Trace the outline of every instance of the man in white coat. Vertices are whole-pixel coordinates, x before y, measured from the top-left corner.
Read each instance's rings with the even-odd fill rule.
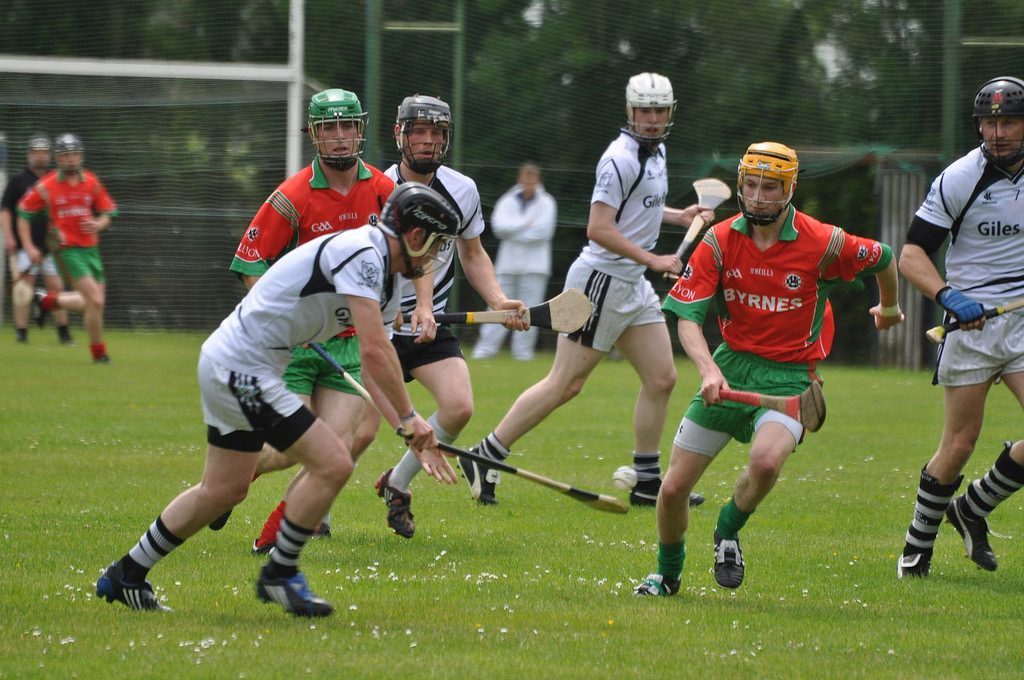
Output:
[[[510,296],[521,300],[528,306],[540,305],[545,299],[548,280],[551,273],[551,243],[557,222],[557,207],[555,199],[545,190],[541,180],[541,168],[534,163],[528,162],[521,165],[516,184],[497,200],[491,218],[491,225],[494,235],[501,240],[495,264],[495,269],[500,287]],[[475,360],[493,357],[497,353],[509,331],[501,324],[486,324],[481,327],[480,336],[472,355]],[[512,334],[511,351],[514,360],[528,361],[533,358],[539,329],[534,327],[526,331]]]

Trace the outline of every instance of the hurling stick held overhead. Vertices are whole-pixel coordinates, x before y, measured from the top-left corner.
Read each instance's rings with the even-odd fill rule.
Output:
[[[534,327],[550,329],[558,332],[571,333],[582,327],[591,318],[592,306],[588,297],[579,289],[571,288],[545,302],[527,309],[525,319]],[[435,320],[440,324],[462,324],[503,323],[511,312],[507,310],[493,310],[489,311],[435,314]],[[404,320],[408,321],[410,317],[406,315]]]
[[[823,392],[819,383],[813,382],[802,394],[786,397],[735,390],[724,388],[720,390],[720,396],[726,400],[749,405],[767,408],[783,413],[797,420],[810,432],[815,432],[820,429],[824,422],[826,414],[826,406]]]
[[[959,321],[953,321],[934,327],[925,332],[928,339],[937,344],[943,342],[946,334],[959,329],[960,325]],[[1007,303],[984,311],[984,318],[989,319],[1024,307],[1024,298],[1020,298]]]
[[[698,205],[704,208],[715,209],[731,196],[731,190],[723,181],[713,178],[704,178],[694,181],[693,186],[694,190],[698,197]],[[684,269],[692,251],[709,225],[698,215],[692,222],[675,254],[681,260]],[[676,278],[672,273],[664,272],[664,278],[669,279]]]
[[[524,478],[547,488],[555,490],[600,511],[624,514],[628,512],[628,508],[623,501],[612,496],[586,491],[520,468],[439,442],[438,449],[463,458],[473,460],[480,464]],[[310,343],[309,347],[331,365],[334,370],[368,402],[379,414],[380,410],[364,386],[357,381],[318,343]]]

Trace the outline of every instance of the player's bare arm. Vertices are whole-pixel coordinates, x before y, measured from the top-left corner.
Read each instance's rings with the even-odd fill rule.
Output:
[[[675,225],[685,229],[689,227],[695,217],[700,214],[706,224],[711,224],[714,219],[714,210],[702,207],[697,204],[693,204],[683,209],[673,208],[666,206],[663,211],[663,215],[662,219],[663,223]]]
[[[598,201],[591,204],[586,237],[606,249],[645,266],[655,272],[664,273],[679,274],[681,270],[680,260],[673,254],[660,255],[647,251],[633,243],[622,234],[616,226],[615,217],[618,208]]]
[[[899,306],[898,273],[895,258],[893,258],[885,269],[875,275],[879,290],[879,303],[871,308],[868,312],[873,316],[875,325],[878,330],[885,330],[901,323],[905,317]]]
[[[946,285],[928,253],[920,245],[908,243],[902,247],[899,259],[899,272],[923,294],[933,300],[939,290]]]
[[[415,342],[420,343],[432,342],[436,338],[437,326],[433,313],[433,277],[423,276],[412,279],[412,281],[416,296],[416,304],[410,319],[410,326],[417,337]],[[395,321],[396,330],[401,327],[403,317],[400,311]]]
[[[499,285],[494,269],[493,263],[478,237],[470,239],[458,239],[457,244],[459,260],[472,286],[493,310],[508,310],[515,313],[509,314],[504,325],[511,330],[522,331],[529,328],[529,324],[524,318],[527,308],[521,300],[509,299]]]
[[[81,231],[86,234],[95,234],[108,229],[111,223],[111,217],[107,214],[102,214],[83,219],[80,224]]]
[[[947,286],[946,282],[938,271],[929,254],[920,245],[908,243],[901,249],[898,271],[923,294],[934,301],[939,291]],[[961,325],[962,330],[976,330],[984,327],[986,320],[983,316],[975,321]]]
[[[359,337],[360,356],[362,367],[371,378],[376,387],[398,415],[397,423],[407,435],[409,445],[427,472],[437,480],[445,483],[454,484],[458,481],[455,472],[447,460],[437,449],[437,442],[433,429],[414,408],[404,383],[399,359],[385,331],[378,302],[372,299],[349,296],[349,304],[353,322]]]
[[[19,216],[17,220],[17,227],[23,249],[33,263],[37,264],[41,262],[43,258],[41,251],[33,244],[31,237],[31,226],[28,220],[23,217]]]
[[[677,322],[677,331],[680,342],[687,356],[693,361],[701,376],[701,396],[707,404],[715,404],[721,402],[720,389],[730,387],[720,369],[714,361],[701,326],[692,321],[680,318]]]

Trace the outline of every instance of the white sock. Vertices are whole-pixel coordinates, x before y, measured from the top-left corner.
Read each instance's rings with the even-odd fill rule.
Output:
[[[389,481],[391,486],[403,491],[407,491],[414,477],[422,470],[422,466],[411,449],[407,449],[402,458],[392,471]],[[438,441],[447,444],[453,443],[457,436],[449,433],[442,428],[438,420],[436,411],[427,420],[428,424],[433,428]]]

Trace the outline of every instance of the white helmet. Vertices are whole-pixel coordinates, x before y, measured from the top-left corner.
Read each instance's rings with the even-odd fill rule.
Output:
[[[674,118],[676,103],[671,82],[667,77],[654,72],[644,72],[631,77],[626,87],[627,130],[634,138],[644,142],[660,142],[668,137]],[[669,108],[669,115],[661,135],[654,137],[639,135],[636,130],[634,116],[635,108]]]

